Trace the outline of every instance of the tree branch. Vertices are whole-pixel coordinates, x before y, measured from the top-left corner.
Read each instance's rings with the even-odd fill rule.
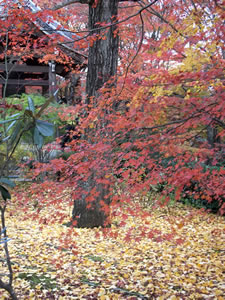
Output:
[[[180,32],[178,30],[175,26],[163,17],[159,12],[155,10],[151,7],[148,9],[149,8],[145,9],[150,13],[154,15],[160,19],[162,20],[160,21],[162,21],[170,26],[174,31],[178,33],[183,37],[185,36]],[[140,4],[143,8],[145,4],[142,0],[141,0],[140,0],[141,4]]]
[[[167,127],[171,125],[179,124],[183,124],[192,119],[200,117],[201,115],[200,113],[196,113],[186,118],[173,121],[159,125],[154,126],[150,127],[143,127],[140,129],[145,130],[151,130],[163,128]]]
[[[60,30],[63,31],[70,32],[75,34],[78,33],[87,33],[85,32],[91,33],[96,31],[103,30],[116,25],[120,24],[129,20],[130,19],[139,15],[145,10],[155,4],[159,0],[153,0],[153,1],[145,6],[144,6],[139,10],[135,13],[123,19],[116,22],[112,23],[108,25],[103,26],[91,29],[91,30],[74,31],[66,30]],[[47,30],[49,32],[54,31],[56,30]],[[135,1],[137,1],[136,0],[132,0]],[[55,9],[53,8],[52,8],[53,10]],[[125,1],[127,0],[122,0]],[[69,43],[71,43],[70,41]],[[141,0],[138,0],[139,1]]]
[[[13,271],[10,257],[8,248],[7,239],[8,238],[7,233],[5,221],[5,215],[6,205],[6,201],[3,207],[0,207],[1,215],[1,224],[3,232],[3,236],[5,239],[6,240],[3,247],[5,252],[6,260],[9,273],[8,275],[9,279],[9,283],[4,283],[0,278],[0,288],[4,289],[10,294],[12,299],[15,300],[17,300],[18,299],[12,286],[13,276]]]
[[[125,84],[125,80],[126,78],[130,67],[138,55],[139,52],[142,46],[144,38],[144,22],[141,11],[140,14],[140,18],[142,27],[141,28],[141,37],[138,48],[135,54],[132,59],[129,63],[126,69],[125,75],[124,78],[123,86],[122,86],[121,90],[117,96],[119,96],[122,92]]]
[[[90,4],[94,1],[92,0],[65,0],[61,2],[53,7],[52,10],[57,10],[63,8],[72,4],[78,3],[85,4]],[[141,0],[120,0],[120,2],[129,2],[127,1],[133,2],[137,2]]]
[[[61,2],[53,7],[52,10],[58,10],[65,7],[70,5],[73,4],[78,3],[85,4],[89,4],[90,2],[90,0],[65,0]]]

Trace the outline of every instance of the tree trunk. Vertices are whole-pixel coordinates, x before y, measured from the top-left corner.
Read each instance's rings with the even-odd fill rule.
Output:
[[[86,91],[88,98],[98,95],[96,93],[111,77],[116,75],[117,70],[118,58],[118,42],[119,40],[118,35],[113,35],[115,34],[116,26],[113,26],[105,30],[95,30],[92,35],[94,39],[98,35],[104,36],[104,39],[95,39],[93,46],[89,47],[88,64],[88,69]],[[89,29],[90,31],[97,28],[102,24],[109,24],[116,20],[118,12],[118,0],[99,0],[96,9],[89,4]]]
[[[213,148],[215,147],[215,143],[220,143],[220,137],[218,135],[218,131],[216,127],[214,126],[216,125],[210,125],[209,127],[208,125],[207,132],[207,140],[210,146]]]
[[[104,24],[109,24],[116,20],[118,12],[118,0],[98,0],[96,7],[89,5],[89,29],[92,34],[93,40],[93,45],[91,45],[89,49],[87,83],[86,87],[87,99],[87,104],[91,97],[95,98],[95,105],[97,105],[97,98],[99,89],[111,79],[113,80],[108,85],[108,87],[114,84],[117,69],[118,59],[118,35],[115,34],[116,26],[108,27],[105,32],[101,30],[93,30]],[[100,226],[105,227],[105,222],[108,216],[107,213],[102,211],[100,205],[101,200],[105,202],[108,206],[110,204],[109,187],[107,184],[96,183],[97,177],[95,170],[92,170],[91,174],[86,182],[82,182],[80,183],[85,192],[81,199],[74,201],[74,204],[72,216],[74,220],[77,220],[77,227],[84,227],[91,228]],[[94,187],[99,194],[95,198],[94,202],[91,203],[91,208],[87,208],[86,199],[90,194]],[[97,35],[105,38],[102,38],[95,39]]]

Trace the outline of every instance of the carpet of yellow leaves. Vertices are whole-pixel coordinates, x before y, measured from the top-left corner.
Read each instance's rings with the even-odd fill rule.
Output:
[[[14,286],[19,299],[98,299],[102,300],[119,299],[172,299],[214,299],[223,300],[225,293],[225,219],[211,214],[199,214],[193,209],[177,205],[168,211],[157,210],[144,220],[129,216],[122,228],[118,228],[118,219],[112,226],[113,237],[104,234],[101,229],[83,229],[69,228],[60,224],[46,225],[40,225],[37,221],[23,220],[22,211],[7,217],[7,228],[10,239],[9,246],[15,275]],[[151,230],[159,230],[166,236],[171,234],[171,228],[176,231],[175,238],[169,239],[139,237],[138,232],[142,226]],[[0,244],[0,258],[1,274],[5,272],[2,246]],[[130,241],[123,240],[130,229],[134,229]],[[5,291],[0,289],[0,299],[10,299]],[[133,239],[136,231],[138,240]]]

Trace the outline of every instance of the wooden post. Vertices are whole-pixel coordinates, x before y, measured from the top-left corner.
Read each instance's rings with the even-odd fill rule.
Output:
[[[55,94],[53,93],[55,93],[57,89],[56,82],[56,66],[55,61],[51,60],[53,61],[49,62],[49,95],[51,96]],[[55,97],[57,101],[57,94]]]

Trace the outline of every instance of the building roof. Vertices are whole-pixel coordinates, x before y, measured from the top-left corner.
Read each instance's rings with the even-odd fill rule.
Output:
[[[59,46],[63,52],[70,56],[78,63],[83,63],[87,57],[83,52],[79,49],[74,48],[74,42],[81,37],[77,36],[64,28],[58,21],[54,20],[52,16],[50,16],[47,21],[43,20],[39,17],[36,18],[35,21],[31,21],[38,29],[50,38],[52,38],[52,34],[59,37],[60,42]],[[9,2],[13,2],[18,4],[18,7],[22,7],[28,10],[33,13],[37,13],[41,11],[41,8],[35,4],[32,0],[24,0],[22,5],[19,0],[10,0]],[[6,0],[0,0],[0,12],[1,16],[7,15],[3,11],[6,4]]]

